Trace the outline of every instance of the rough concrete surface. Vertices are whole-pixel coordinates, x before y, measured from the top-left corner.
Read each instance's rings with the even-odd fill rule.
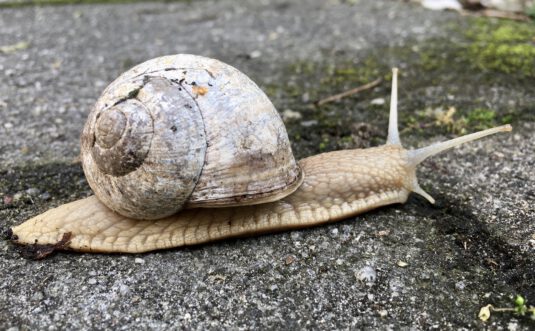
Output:
[[[391,1],[255,1],[251,0],[28,7],[0,9],[0,46],[11,46],[0,52],[0,225],[8,228],[50,208],[91,194],[76,157],[79,152],[78,138],[88,111],[106,85],[132,65],[163,54],[192,53],[218,58],[244,71],[266,91],[285,118],[297,158],[328,150],[375,145],[386,138],[389,83],[323,108],[310,107],[311,102],[380,76],[388,77],[388,67],[400,66],[400,103],[402,138],[407,146],[421,146],[476,129],[482,114],[492,114],[488,126],[511,120],[515,131],[468,145],[426,161],[419,171],[421,184],[437,201],[435,206],[413,195],[405,205],[395,205],[322,227],[138,255],[99,255],[59,253],[39,262],[26,259],[8,241],[0,240],[0,329],[17,330],[98,329],[459,329],[526,330],[535,325],[531,318],[510,313],[494,313],[486,324],[477,318],[482,306],[512,307],[512,298],[519,293],[535,305],[535,177],[534,173],[535,79],[525,72],[478,65],[458,54],[476,43],[464,32],[487,22],[449,12],[434,12],[406,3]],[[439,108],[457,108],[457,121],[429,117],[430,111]],[[460,52],[451,57],[446,52],[453,48]],[[470,109],[484,109],[475,118]]]

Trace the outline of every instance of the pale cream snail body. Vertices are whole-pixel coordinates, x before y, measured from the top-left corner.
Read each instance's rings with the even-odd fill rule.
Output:
[[[107,87],[90,114],[82,134],[82,162],[87,179],[96,196],[72,202],[50,210],[12,228],[10,235],[14,243],[31,246],[39,258],[58,248],[89,252],[124,252],[133,253],[209,242],[221,239],[312,226],[349,217],[388,204],[405,202],[411,192],[421,194],[430,201],[435,201],[419,187],[416,176],[416,166],[428,157],[455,146],[492,134],[512,130],[508,124],[415,150],[406,150],[401,145],[397,125],[397,69],[393,71],[392,94],[387,143],[378,147],[330,152],[295,161],[284,125],[269,99],[250,79],[236,69],[219,61],[198,56],[179,54],[150,60],[126,72]]]

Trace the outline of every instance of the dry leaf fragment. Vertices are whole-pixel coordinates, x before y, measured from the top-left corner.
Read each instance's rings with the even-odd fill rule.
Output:
[[[478,315],[479,319],[483,321],[483,322],[487,321],[490,317],[491,314],[490,311],[492,307],[493,306],[489,304],[489,305],[482,307]]]
[[[397,262],[397,264],[398,266],[403,268],[408,266],[408,263],[400,260],[400,261]]]
[[[29,47],[29,42],[23,41],[19,42],[14,44],[2,46],[0,46],[0,53],[3,53],[8,54],[13,53],[17,51],[25,49]]]

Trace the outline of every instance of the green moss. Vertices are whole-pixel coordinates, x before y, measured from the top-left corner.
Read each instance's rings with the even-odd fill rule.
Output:
[[[325,89],[334,84],[359,85],[367,83],[384,76],[390,71],[383,65],[381,65],[375,57],[370,56],[359,62],[348,61],[337,63],[335,67],[331,67],[325,71],[326,75],[320,81],[324,86]]]
[[[310,61],[298,61],[289,65],[288,70],[293,73],[298,74],[310,75],[313,74],[318,66],[318,64],[314,62]]]
[[[404,118],[405,126],[402,131],[408,131],[421,133],[430,132],[437,132],[450,133],[458,135],[490,128],[501,124],[510,123],[513,117],[509,114],[500,118],[500,124],[498,121],[496,111],[484,108],[477,108],[465,111],[457,111],[455,108],[451,107],[447,109],[439,108],[434,109],[430,108],[416,111]]]
[[[488,72],[495,73],[513,74],[518,77],[531,78],[535,77],[535,24],[502,20],[494,20],[486,18],[469,19],[469,25],[460,25],[456,27],[444,27],[451,34],[466,38],[464,42],[452,42],[448,39],[439,38],[426,41],[426,43],[414,46],[419,58],[418,64],[424,71],[442,71],[446,69],[452,72],[457,72],[462,70],[471,69],[484,73]],[[483,78],[495,80],[495,76],[489,75]]]
[[[465,34],[472,43],[468,47],[466,56],[479,68],[485,70],[493,70],[505,73],[513,73],[531,77],[535,77],[535,25],[528,23],[523,23],[507,21],[496,21],[485,19],[478,19]]]
[[[328,142],[329,141],[321,141],[318,147],[319,151],[323,152],[323,151],[327,150]]]
[[[401,66],[399,124],[407,144],[420,138],[441,134],[460,135],[506,123],[534,120],[533,104],[522,100],[523,96],[530,95],[535,80],[535,25],[508,21],[498,21],[486,19],[466,19],[464,23],[444,27],[447,37],[439,37],[421,42],[408,43],[402,47],[387,47],[370,50],[356,58],[342,55],[327,58],[325,62],[303,61],[288,64],[286,68],[281,68],[281,77],[263,88],[280,111],[288,108],[301,113],[303,122],[316,122],[304,128],[299,121],[290,126],[291,135],[299,144],[299,152],[308,155],[322,151],[353,147],[351,123],[365,122],[375,127],[385,128],[388,118],[388,98],[390,91],[391,65]],[[370,82],[380,77],[384,81],[377,87],[318,107],[314,106],[314,102]],[[492,88],[506,91],[507,100],[496,101],[490,110],[487,101]],[[368,138],[370,142],[383,143],[387,131],[378,130]],[[387,102],[383,105],[369,104],[373,98],[385,98]]]
[[[427,42],[427,43],[423,49],[419,50],[418,54],[419,56],[419,60],[418,64],[425,72],[437,70],[444,67],[448,65],[448,60],[451,64],[451,59],[449,59],[450,53],[443,49],[443,40],[432,40]]]
[[[496,115],[495,111],[488,109],[480,108],[476,108],[468,113],[466,119],[467,125],[477,130],[481,130],[496,126],[497,125],[496,120]]]

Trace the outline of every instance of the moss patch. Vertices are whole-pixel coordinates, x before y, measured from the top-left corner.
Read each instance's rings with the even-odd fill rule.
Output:
[[[423,135],[427,132],[438,132],[451,133],[457,135],[461,135],[476,131],[492,128],[501,124],[511,123],[513,116],[510,114],[501,115],[498,117],[496,110],[481,108],[466,109],[460,113],[455,107],[450,107],[446,109],[440,108],[427,108],[423,110],[418,110],[411,114],[405,117],[405,127],[400,130],[403,132],[415,132]]]
[[[467,124],[477,129],[477,130],[481,130],[489,128],[497,125],[496,120],[496,112],[492,110],[488,109],[480,108],[476,108],[468,113],[468,115],[466,118]]]
[[[391,68],[394,64],[400,67],[399,89],[399,124],[406,146],[413,145],[419,140],[437,135],[460,135],[508,123],[514,126],[525,121],[535,121],[533,87],[535,83],[535,24],[481,18],[469,18],[455,24],[447,24],[442,28],[446,31],[443,36],[407,44],[401,47],[386,47],[374,49],[349,57],[343,53],[330,56],[323,62],[301,60],[283,67],[279,79],[261,86],[281,112],[287,109],[298,112],[303,116],[300,120],[289,120],[286,124],[291,139],[299,157],[325,151],[356,147],[364,147],[362,139],[356,138],[355,124],[366,123],[377,129],[365,137],[367,146],[381,144],[386,137],[391,79]],[[381,77],[383,82],[375,88],[317,107],[313,103],[318,100],[370,82]],[[371,104],[372,99],[382,98],[385,103]]]
[[[481,69],[486,70],[494,70],[506,73],[513,73],[533,77],[535,77],[535,25],[527,23],[523,23],[500,20],[477,19],[472,26],[466,33],[468,39],[472,42],[467,50],[467,56],[472,59],[475,65]]]

